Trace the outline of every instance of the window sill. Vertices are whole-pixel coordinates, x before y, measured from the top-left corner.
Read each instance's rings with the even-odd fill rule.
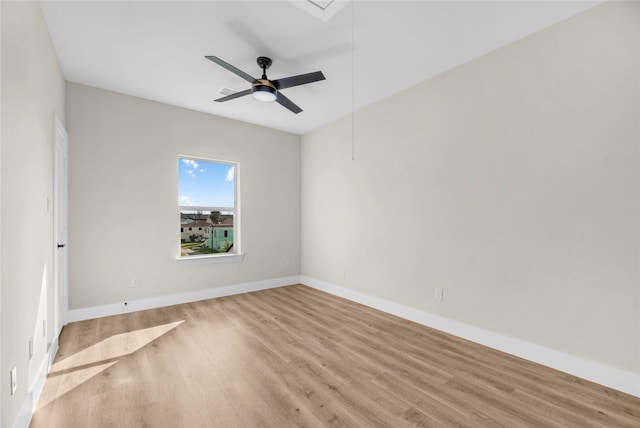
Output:
[[[207,255],[195,256],[177,257],[175,261],[179,264],[207,264],[230,263],[242,262],[244,258],[244,254],[230,254],[232,255],[225,254],[221,255],[218,254],[214,255]]]

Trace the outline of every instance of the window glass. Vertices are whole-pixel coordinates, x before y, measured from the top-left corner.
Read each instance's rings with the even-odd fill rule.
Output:
[[[178,157],[178,202],[180,214],[180,257],[227,254],[236,254],[238,249],[236,216],[237,210],[237,163],[217,161],[186,157]]]

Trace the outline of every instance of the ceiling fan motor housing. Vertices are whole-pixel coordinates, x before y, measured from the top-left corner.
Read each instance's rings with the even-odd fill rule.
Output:
[[[251,93],[253,98],[257,100],[266,102],[270,101],[274,101],[277,97],[277,88],[267,79],[260,79],[252,84],[252,88]]]
[[[271,66],[272,62],[270,58],[261,56],[257,58],[257,63],[263,71],[262,78],[255,81],[252,85],[251,93],[253,98],[257,100],[267,102],[274,101],[277,97],[277,88],[268,79],[266,75],[266,70]]]

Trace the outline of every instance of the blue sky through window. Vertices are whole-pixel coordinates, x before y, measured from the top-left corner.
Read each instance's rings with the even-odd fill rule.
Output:
[[[196,159],[184,158],[178,158],[178,205],[183,206],[216,207],[234,207],[234,190],[235,168],[233,164],[221,163]]]

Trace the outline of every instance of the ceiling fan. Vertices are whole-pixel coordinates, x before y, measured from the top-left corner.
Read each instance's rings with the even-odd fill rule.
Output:
[[[302,85],[326,79],[321,71],[309,73],[273,80],[269,80],[266,75],[266,70],[272,65],[272,60],[267,57],[258,57],[257,62],[262,71],[262,76],[259,80],[215,56],[206,56],[204,57],[228,70],[252,84],[251,88],[214,100],[217,102],[223,102],[231,100],[251,94],[254,99],[261,101],[275,101],[296,114],[300,113],[303,110],[280,92],[283,89]]]

